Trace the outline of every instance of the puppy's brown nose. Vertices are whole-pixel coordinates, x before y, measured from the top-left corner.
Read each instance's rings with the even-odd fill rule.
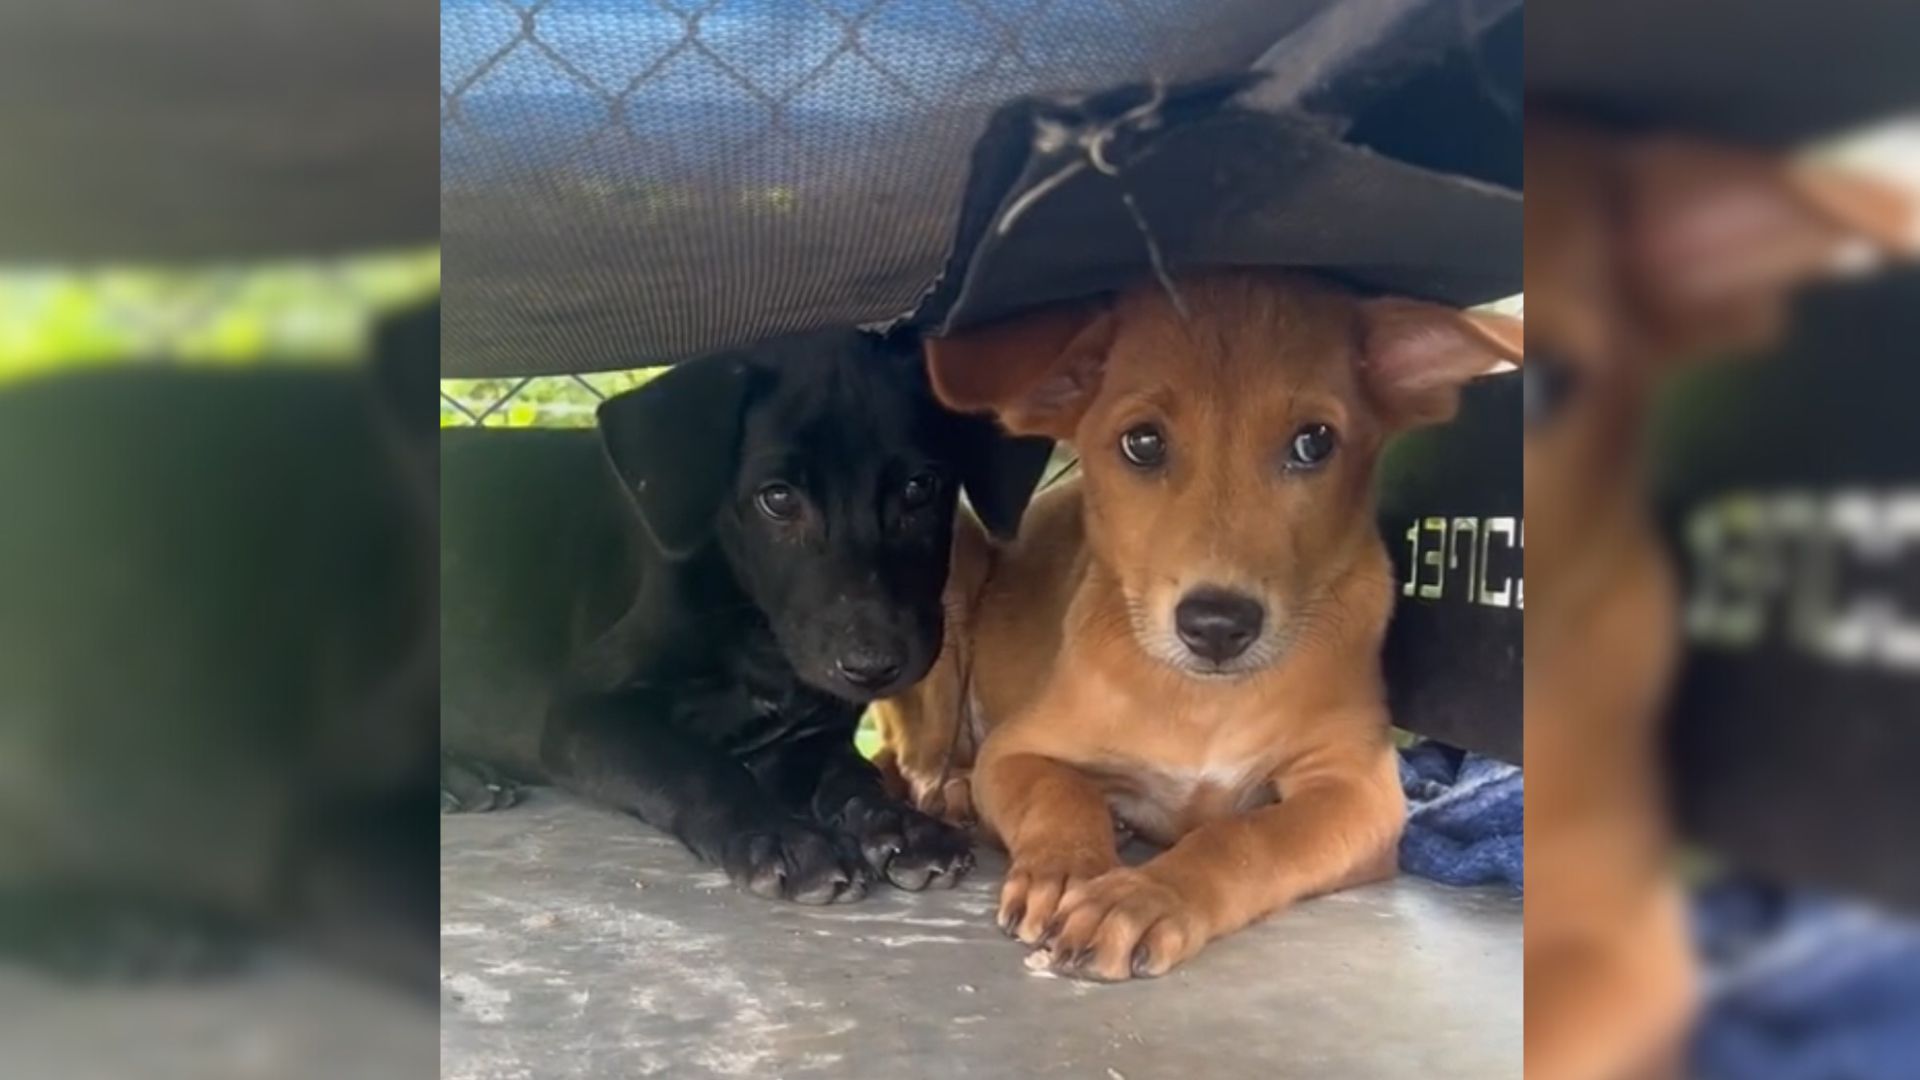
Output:
[[[1195,655],[1219,664],[1241,656],[1259,635],[1264,623],[1264,608],[1257,600],[1240,593],[1214,588],[1201,588],[1187,594],[1175,608],[1175,626],[1179,637]]]

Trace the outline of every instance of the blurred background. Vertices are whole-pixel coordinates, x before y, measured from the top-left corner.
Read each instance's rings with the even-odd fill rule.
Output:
[[[1911,840],[1920,794],[1910,777],[1920,747],[1919,554],[1920,446],[1911,410],[1920,393],[1913,345],[1920,299],[1920,8],[1879,3],[1571,3],[1539,7],[1527,31],[1529,388],[1527,515],[1533,529],[1527,633],[1528,1076],[1893,1077],[1912,1075],[1920,1051],[1920,851]]]
[[[432,4],[191,2],[163,5],[12,0],[0,5],[0,793],[0,1036],[11,1075],[76,1077],[429,1076],[438,1066],[433,984],[437,939],[435,740],[433,389],[438,349],[437,12]]]

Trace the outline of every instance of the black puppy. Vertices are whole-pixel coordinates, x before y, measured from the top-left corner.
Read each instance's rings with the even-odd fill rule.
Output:
[[[953,884],[972,863],[966,836],[890,798],[852,740],[864,704],[917,682],[939,654],[956,497],[963,488],[984,525],[1003,536],[1014,529],[1048,456],[1044,441],[1006,439],[986,419],[949,414],[931,398],[915,343],[838,330],[691,361],[600,407],[601,464],[590,463],[575,432],[450,433],[443,454],[444,735],[448,749],[541,777],[669,831],[754,894],[816,904],[859,898],[875,874],[904,889]],[[442,786],[449,808],[492,808],[507,784],[452,759]],[[489,474],[539,505],[521,507],[537,534],[496,517],[508,493]],[[625,498],[597,500],[569,478],[593,470]],[[554,674],[537,709],[525,679],[550,663]]]

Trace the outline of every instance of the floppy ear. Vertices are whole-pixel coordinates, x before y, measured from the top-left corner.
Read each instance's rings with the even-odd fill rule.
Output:
[[[750,370],[741,354],[723,354],[685,362],[642,386],[609,399],[596,410],[604,447],[625,489],[634,500],[646,532],[658,548],[670,558],[682,558],[694,552],[707,537],[735,476]]]
[[[993,418],[983,415],[951,414],[954,458],[960,483],[976,516],[993,537],[1004,540],[1013,537],[1051,456],[1054,441],[1045,437],[1008,435]]]
[[[1002,320],[946,338],[928,338],[924,344],[931,383],[940,401],[958,412],[993,411],[1010,434],[1069,438],[1097,390],[1114,331],[1112,313],[1103,301],[1056,306]]]
[[[1523,350],[1523,322],[1516,318],[1484,312],[1464,311],[1437,304],[1398,298],[1382,298],[1361,302],[1363,329],[1361,364],[1365,381],[1391,427],[1400,428],[1449,420],[1457,409],[1460,389],[1466,382],[1504,362],[1519,363]]]
[[[1798,162],[1789,157],[1676,138],[1658,138],[1631,145],[1624,153],[1624,256],[1634,294],[1660,320],[1668,348],[1698,350],[1756,343],[1769,337],[1784,319],[1785,301],[1793,288],[1816,280],[1869,270],[1890,258],[1920,254],[1920,207],[1911,193],[1830,165]]]

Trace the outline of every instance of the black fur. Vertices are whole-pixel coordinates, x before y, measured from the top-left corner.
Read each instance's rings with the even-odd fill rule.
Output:
[[[932,399],[913,343],[842,331],[803,336],[690,362],[601,407],[601,437],[623,508],[594,524],[560,527],[573,541],[510,556],[567,562],[568,619],[595,609],[558,670],[536,742],[511,735],[480,740],[482,756],[532,773],[668,831],[754,893],[816,904],[858,898],[875,875],[909,889],[951,884],[972,864],[965,836],[883,795],[877,772],[857,754],[852,740],[864,703],[908,687],[926,673],[941,649],[942,607],[957,496],[962,490],[990,530],[1011,533],[1048,457],[1044,441],[1005,439],[984,419],[949,414]],[[792,521],[769,516],[757,499],[769,484],[785,484],[798,496]],[[448,732],[489,725],[454,701]],[[911,507],[906,490],[913,478],[932,479],[930,498]],[[610,608],[584,590],[628,597]],[[471,613],[466,626],[497,626],[499,620]],[[618,533],[618,544],[594,539],[602,529]]]

